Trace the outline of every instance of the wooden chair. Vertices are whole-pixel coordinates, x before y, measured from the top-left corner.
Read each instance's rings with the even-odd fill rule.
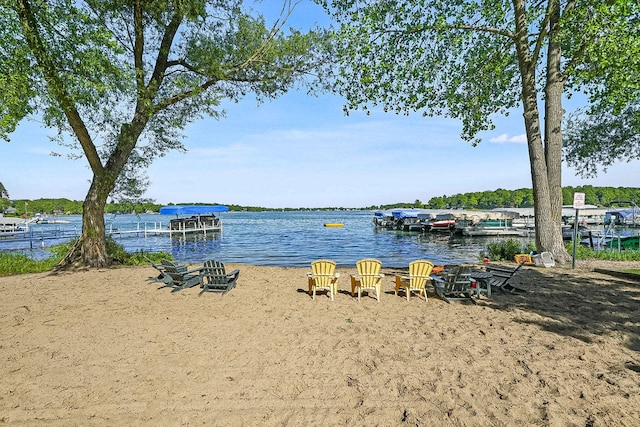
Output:
[[[225,294],[235,287],[240,271],[237,269],[227,274],[223,263],[213,260],[207,260],[200,270],[201,285],[202,289],[199,296],[206,292],[213,292]]]
[[[444,276],[432,276],[434,283],[437,295],[446,302],[450,304],[450,301],[470,301],[475,304],[475,300],[471,296],[472,292],[470,276],[471,276],[470,268],[466,266],[449,266],[445,271]]]
[[[167,275],[166,275],[164,266],[161,264],[156,264],[147,257],[145,255],[144,257],[149,263],[158,273],[158,275],[153,277],[149,277],[147,280],[149,282],[154,282],[152,283],[160,282],[167,283]]]
[[[163,280],[165,284],[159,288],[169,287],[173,288],[171,292],[175,292],[184,289],[193,287],[201,284],[201,279],[199,273],[201,268],[189,270],[186,265],[174,263],[167,260],[162,260],[162,266],[163,266],[166,279]]]
[[[407,300],[408,302],[410,298],[411,292],[416,292],[420,295],[424,295],[425,301],[427,301],[426,284],[433,279],[431,279],[430,275],[435,264],[427,260],[414,260],[409,265],[409,276],[395,275],[395,281],[396,285],[395,290],[395,295],[398,295],[398,291],[403,287],[405,291]]]
[[[335,272],[336,264],[334,261],[326,259],[322,259],[311,262],[312,272],[307,273],[309,290],[309,293],[314,300],[318,290],[326,290],[333,302],[334,297],[337,292],[337,282],[340,274]]]
[[[358,273],[355,275],[351,275],[351,295],[354,296],[356,289],[358,293],[358,301],[361,302],[361,294],[362,290],[371,290],[375,291],[377,301],[380,301],[383,274],[380,273],[382,262],[376,259],[370,258],[358,260],[356,266]]]
[[[508,282],[522,269],[523,265],[521,262],[515,269],[513,269],[506,267],[494,265],[486,265],[485,268],[487,272],[491,273],[492,277],[489,279],[490,287],[497,288],[506,293],[510,293],[514,294],[527,292],[526,290],[513,286]]]

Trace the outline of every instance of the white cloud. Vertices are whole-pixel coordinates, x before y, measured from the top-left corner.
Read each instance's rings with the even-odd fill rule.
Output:
[[[498,144],[511,143],[522,144],[527,142],[526,134],[522,134],[511,136],[505,133],[496,137],[490,138],[489,142]]]
[[[520,135],[516,135],[510,138],[510,142],[517,143],[526,144],[527,142],[527,138],[526,134],[518,134]]]

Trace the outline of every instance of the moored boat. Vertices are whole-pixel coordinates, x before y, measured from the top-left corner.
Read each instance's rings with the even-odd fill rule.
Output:
[[[637,204],[631,201],[616,201],[611,204],[612,206],[608,210],[604,221],[606,225],[614,225],[629,226],[633,227],[640,226],[640,209]],[[618,206],[622,205],[631,206],[626,208],[618,207],[614,207],[613,204]]]
[[[438,215],[437,220],[441,220],[455,221],[455,231],[466,236],[513,236],[526,235],[526,232],[513,226],[513,221],[519,214],[513,213],[494,211],[483,211],[462,210],[458,211],[452,211],[446,214]]]
[[[456,220],[435,220],[427,223],[427,230],[434,232],[451,232],[455,230],[456,224]]]
[[[168,231],[171,235],[172,232],[184,234],[213,232],[222,230],[222,223],[220,218],[216,217],[215,213],[227,212],[229,207],[222,205],[213,205],[209,206],[201,205],[177,205],[173,206],[165,206],[160,209],[160,214],[167,215],[176,215],[175,219],[170,220]],[[192,215],[188,217],[185,215]]]
[[[391,212],[393,216],[395,223],[394,228],[398,230],[409,231],[423,231],[423,225],[418,215],[424,212],[423,210],[419,209],[396,209]]]

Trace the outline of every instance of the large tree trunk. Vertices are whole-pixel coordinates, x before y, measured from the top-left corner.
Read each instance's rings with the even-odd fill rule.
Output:
[[[551,213],[551,195],[540,129],[539,111],[537,106],[536,95],[536,90],[531,88],[523,91],[525,129],[527,134],[529,156],[532,181],[535,215],[536,247],[539,252],[545,251],[553,246],[555,225]],[[559,239],[563,240],[561,234]]]
[[[561,263],[565,261],[566,250],[564,249],[559,215],[554,216],[552,206],[553,191],[549,181],[549,173],[540,128],[540,115],[537,103],[536,74],[536,59],[531,56],[527,35],[528,31],[528,25],[526,17],[526,9],[524,0],[513,0],[516,23],[516,47],[522,83],[522,97],[524,112],[524,118],[528,144],[534,201],[536,240],[536,245],[539,252],[550,251]],[[561,198],[561,187],[559,193]]]
[[[106,164],[99,172],[94,170],[93,180],[84,202],[83,209],[82,239],[80,249],[82,264],[89,267],[103,267],[111,264],[106,248],[106,237],[104,217],[104,212],[108,196],[115,187],[115,183],[132,151],[141,132],[145,125],[136,120],[135,125],[122,125],[117,145]]]
[[[104,215],[104,210],[109,192],[105,186],[104,180],[99,176],[94,175],[94,179],[85,199],[83,206],[82,237],[80,248],[81,261],[84,266],[93,267],[104,267],[110,265],[110,260],[107,254]]]
[[[569,261],[570,257],[565,248],[562,236],[562,146],[562,119],[564,112],[562,105],[562,96],[564,88],[564,80],[560,70],[561,66],[561,46],[557,39],[558,35],[560,13],[558,0],[549,0],[550,21],[549,26],[549,41],[547,59],[547,71],[545,91],[545,154],[549,187],[551,198],[551,218],[555,229],[550,244],[552,245],[544,249],[552,252],[556,261],[562,263]]]

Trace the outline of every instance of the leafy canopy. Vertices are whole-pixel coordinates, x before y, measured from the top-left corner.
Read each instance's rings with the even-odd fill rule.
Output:
[[[517,36],[513,1],[501,0],[467,1],[455,0],[319,0],[341,24],[335,46],[342,63],[337,87],[348,99],[347,110],[360,108],[366,111],[375,106],[400,114],[419,111],[428,116],[442,115],[460,119],[463,125],[462,138],[479,143],[478,133],[493,128],[492,115],[509,115],[511,110],[521,105],[522,77],[515,44]],[[554,36],[561,45],[562,63],[562,77],[568,96],[578,91],[584,91],[594,109],[590,111],[593,119],[599,120],[598,112],[609,111],[616,116],[638,99],[640,61],[639,12],[640,4],[634,0],[562,0],[557,2],[560,13],[560,33]],[[546,83],[545,54],[549,39],[550,1],[524,2],[530,60],[523,70],[532,72],[540,94]]]
[[[628,161],[640,158],[640,2],[619,0],[603,2],[588,2],[586,7],[572,9],[567,15],[564,35],[568,46],[582,58],[582,62],[569,65],[567,71],[569,84],[574,87],[585,86],[589,102],[588,106],[570,114],[565,122],[564,154],[568,164],[574,167],[584,177],[595,177],[600,166],[604,171],[615,162]],[[585,33],[593,41],[586,45],[583,40]]]
[[[247,12],[240,0],[153,0],[137,1],[115,0],[56,0],[37,2],[3,0],[0,4],[0,82],[6,90],[0,91],[0,137],[7,139],[20,120],[31,115],[40,115],[45,126],[59,130],[58,140],[71,156],[87,158],[95,173],[99,163],[92,159],[94,149],[105,167],[109,167],[109,161],[118,162],[119,149],[129,158],[123,171],[112,169],[121,176],[119,190],[130,194],[140,190],[140,171],[169,150],[184,150],[182,130],[190,123],[206,115],[219,119],[225,112],[219,107],[223,98],[236,102],[248,94],[255,94],[259,101],[277,97],[301,82],[312,87],[312,79],[306,78],[321,58],[313,55],[313,47],[322,44],[324,37],[320,31],[303,32],[284,28],[284,22],[295,6],[295,2],[283,1],[282,15],[271,27],[257,14]],[[121,142],[129,131],[143,128],[130,155]],[[83,140],[78,128],[87,128],[88,137]],[[74,109],[78,114],[74,124],[68,117]]]
[[[403,115],[417,110],[428,116],[442,115],[460,119],[463,125],[462,138],[479,143],[478,132],[493,128],[491,114],[506,114],[520,103],[521,84],[514,40],[514,17],[512,9],[502,1],[475,2],[407,0],[399,2],[391,0],[363,1],[335,0],[324,4],[342,24],[335,43],[342,65],[337,87],[348,99],[347,109],[369,109],[376,106]],[[531,36],[531,43],[535,45],[537,30]],[[540,17],[540,12],[534,9],[533,17]],[[533,21],[532,29],[543,24]]]

